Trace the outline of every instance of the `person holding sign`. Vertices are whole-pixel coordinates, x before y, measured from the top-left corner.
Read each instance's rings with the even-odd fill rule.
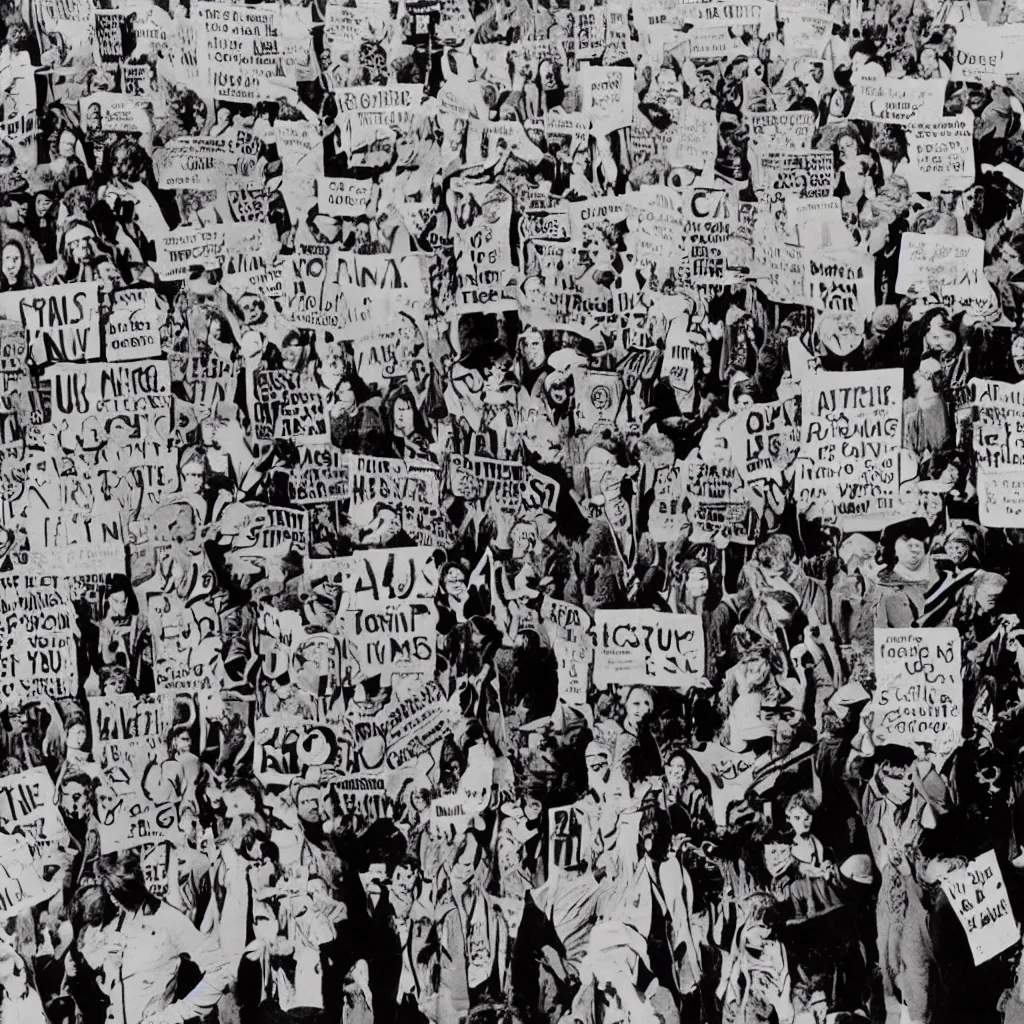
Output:
[[[213,937],[202,935],[183,914],[155,897],[147,888],[137,852],[106,855],[97,864],[98,923],[86,925],[77,938],[80,958],[66,960],[66,969],[79,985],[88,976],[96,981],[108,1000],[107,1024],[180,1024],[202,1020],[212,1012],[229,985],[234,966]],[[175,998],[181,964],[186,957],[202,972],[202,980],[181,1000]]]

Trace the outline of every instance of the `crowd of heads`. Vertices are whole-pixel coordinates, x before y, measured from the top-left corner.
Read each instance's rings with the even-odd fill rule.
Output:
[[[307,2],[0,0],[0,1018],[4,1024],[474,1024],[953,1024],[1024,1020],[1018,917],[1024,912],[1024,576],[1024,11],[1016,0],[314,0]]]

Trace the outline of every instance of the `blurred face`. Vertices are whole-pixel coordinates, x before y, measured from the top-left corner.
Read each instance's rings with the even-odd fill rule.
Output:
[[[958,540],[954,540],[946,545],[946,553],[955,564],[962,564],[966,559],[970,551],[969,547],[964,541]]]
[[[258,298],[254,296],[242,296],[239,302],[239,305],[244,324],[253,324],[259,321],[262,317],[264,313],[264,307],[262,301]]]
[[[68,747],[73,750],[84,750],[87,740],[87,732],[85,726],[81,724],[75,724],[68,730],[67,739]]]
[[[382,895],[386,876],[386,865],[379,862],[371,864],[366,872],[360,872],[359,876],[365,892],[368,897],[375,900]]]
[[[61,807],[65,814],[74,819],[81,819],[87,816],[89,808],[88,794],[83,786],[77,783],[70,783],[63,788],[61,796]]]
[[[943,317],[937,316],[931,320],[925,339],[925,348],[942,354],[950,353],[956,345],[956,337],[953,331],[949,329]]]
[[[905,804],[910,797],[912,789],[911,768],[907,766],[887,764],[880,764],[877,773],[879,783],[889,800],[899,805]]]
[[[409,436],[413,431],[414,427],[413,410],[411,405],[406,399],[402,398],[396,401],[393,412],[394,416],[394,424],[396,432],[403,436]]]
[[[691,598],[697,598],[706,596],[709,588],[709,582],[706,570],[702,568],[692,568],[687,574],[685,583],[687,596]]]
[[[1024,377],[1024,335],[1018,335],[1013,338],[1011,346],[1011,355],[1014,368],[1019,375]]]
[[[1005,587],[1004,581],[999,580],[985,582],[980,585],[977,592],[977,601],[979,609],[985,613],[991,612],[995,607]]]
[[[108,612],[113,617],[124,617],[127,611],[128,599],[127,595],[122,592],[117,592],[110,595],[108,599]]]
[[[408,902],[411,898],[414,890],[416,878],[415,872],[409,867],[405,865],[399,865],[394,871],[391,882],[391,892],[396,899],[402,902]]]
[[[76,140],[73,134],[67,130],[61,133],[58,144],[58,154],[62,159],[67,159],[75,155]]]
[[[305,346],[301,338],[297,336],[293,336],[284,339],[281,352],[282,362],[285,369],[290,372],[296,372],[301,364],[305,350]]]
[[[531,332],[524,337],[522,345],[523,357],[529,369],[537,369],[544,364],[546,358],[542,336],[536,332]]]
[[[669,784],[674,788],[680,787],[686,775],[686,770],[687,766],[685,760],[681,757],[674,757],[669,763],[666,768],[666,778]]]

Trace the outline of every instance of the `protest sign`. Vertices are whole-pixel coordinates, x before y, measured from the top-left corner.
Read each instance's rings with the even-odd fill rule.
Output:
[[[971,379],[970,384],[972,404],[975,410],[973,430],[974,450],[979,468],[979,478],[993,471],[1015,469],[1024,466],[1024,447],[1021,442],[1024,432],[1024,386],[989,380]]]
[[[999,470],[979,469],[977,479],[979,514],[979,522],[985,527],[1010,528],[1020,528],[1024,523],[1024,470]]]
[[[275,8],[265,10],[218,3],[208,3],[196,11],[199,71],[204,85],[216,100],[255,102],[262,99],[261,82],[267,78],[283,76],[280,42],[280,12]]]
[[[902,370],[833,373],[819,372],[807,375],[802,382],[802,419],[799,455],[795,463],[797,503],[804,507],[830,507],[843,522],[886,521],[896,510],[899,491],[898,456],[902,438]]]
[[[983,83],[990,82],[996,77],[1013,76],[1024,73],[1024,26],[987,24],[982,21],[958,25],[954,44],[953,65],[954,76],[957,80]]]
[[[44,367],[52,363],[95,361],[102,358],[103,350],[99,306],[99,288],[96,282],[81,282],[0,294],[0,314],[7,319],[21,322],[27,337],[29,358],[34,365]]]
[[[1017,943],[1020,938],[1020,928],[1015,919],[1004,880],[994,851],[990,850],[969,862],[965,867],[953,872],[943,879],[940,884],[966,933],[975,965],[984,963]]]
[[[636,685],[671,686],[686,689],[698,683],[704,674],[704,636],[698,615],[672,614],[643,610],[624,609],[611,611],[598,609],[595,613],[595,635],[597,641],[594,660],[594,685],[602,688],[611,685]]]
[[[45,768],[38,767],[11,774],[0,780],[0,827],[8,834],[23,837],[28,844],[33,861],[40,866],[59,865],[63,858],[62,848],[69,842],[66,828],[56,805],[54,785]]]
[[[876,78],[860,80],[854,84],[854,100],[850,115],[852,119],[908,124],[919,122],[933,122],[942,117],[946,84],[941,80],[927,80]]]
[[[877,688],[873,698],[873,738],[876,743],[889,743],[923,749],[940,765],[961,742],[961,729],[963,690],[960,634],[955,628],[933,627],[904,629],[876,628],[874,652]]]
[[[39,864],[34,860],[31,845],[19,837],[2,836],[0,840],[0,919],[8,919],[52,898],[60,887],[60,880],[56,877],[48,882],[44,881]]]
[[[908,162],[906,177],[912,191],[919,192],[962,191],[969,187],[976,177],[973,142],[974,134],[973,119],[965,116],[943,118],[933,123],[918,122],[907,126]]]
[[[901,240],[896,292],[904,295],[955,294],[968,293],[987,286],[983,272],[984,254],[984,240],[970,237],[954,237],[903,232]]]

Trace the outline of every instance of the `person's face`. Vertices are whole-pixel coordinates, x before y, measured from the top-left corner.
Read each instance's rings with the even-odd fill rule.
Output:
[[[895,551],[898,562],[913,572],[920,569],[924,562],[926,554],[925,544],[919,538],[903,537],[896,541]]]
[[[926,48],[921,52],[920,59],[920,64],[921,70],[924,75],[932,75],[937,69],[937,59],[933,50]]]
[[[111,616],[120,618],[125,616],[127,610],[128,600],[127,595],[122,592],[117,592],[110,595],[108,599],[108,611]]]
[[[320,791],[314,787],[305,787],[299,791],[296,806],[298,816],[301,821],[308,824],[320,824],[323,820],[323,803]]]
[[[259,322],[262,318],[265,311],[264,306],[261,300],[254,296],[242,296],[239,302],[240,310],[242,314],[243,322],[247,325],[251,325]]]
[[[764,658],[754,657],[738,666],[737,678],[742,692],[748,693],[753,689],[763,684],[769,676],[769,664]]]
[[[946,553],[953,562],[958,565],[962,564],[966,559],[970,551],[970,547],[964,542],[960,540],[954,540],[946,545]]]
[[[367,871],[358,873],[364,890],[368,897],[374,900],[382,896],[386,874],[386,867],[384,863],[377,862],[369,865]]]
[[[980,610],[984,613],[990,613],[995,607],[1004,589],[1004,584],[1000,581],[984,582],[978,589],[977,594],[977,603]]]
[[[53,200],[47,193],[40,193],[35,196],[34,203],[37,217],[41,219],[46,217],[53,206]]]
[[[528,368],[532,370],[537,369],[543,365],[546,358],[542,336],[535,332],[530,332],[523,340],[522,349],[524,359]]]
[[[446,593],[457,600],[461,600],[465,597],[467,590],[467,584],[465,575],[460,569],[452,568],[445,574],[444,583]]]
[[[681,786],[686,775],[686,770],[687,766],[685,760],[681,757],[673,757],[666,768],[666,778],[670,786],[677,790]]]
[[[464,847],[458,854],[450,872],[452,883],[457,889],[465,890],[472,884],[476,871],[476,858],[478,850],[477,841],[471,836],[467,836]]]
[[[67,159],[75,155],[76,141],[74,135],[67,131],[61,133],[58,143],[58,154],[62,159]]]
[[[823,79],[823,65],[811,65],[810,72],[810,76],[815,83],[820,83]]]
[[[805,87],[799,81],[793,81],[788,84],[787,90],[790,101],[793,102],[801,100],[806,93]]]
[[[838,151],[841,163],[850,163],[858,154],[858,146],[855,140],[849,136],[845,136],[840,139],[838,146]]]
[[[544,60],[540,62],[539,73],[539,79],[542,89],[549,92],[556,90],[559,86],[558,72],[555,64],[549,60]]]
[[[81,820],[88,816],[89,800],[88,795],[84,787],[77,783],[70,783],[63,788],[61,796],[61,807],[65,814],[72,819]]]
[[[174,738],[173,743],[173,747],[176,753],[181,754],[190,752],[191,748],[191,742],[189,736],[185,733],[179,733]]]
[[[709,586],[708,574],[705,569],[701,568],[691,568],[687,574],[685,584],[687,596],[693,598],[705,597],[708,592]]]
[[[1011,346],[1011,356],[1015,370],[1020,375],[1024,378],[1024,335],[1018,335],[1013,338]]]
[[[641,723],[653,710],[653,700],[647,692],[641,689],[634,689],[626,699],[625,712],[627,720],[636,724]]]
[[[787,811],[787,819],[794,832],[798,836],[804,836],[809,833],[811,824],[811,815],[803,807],[795,807]]]
[[[956,343],[956,334],[948,328],[942,316],[936,316],[931,321],[925,339],[926,348],[942,354],[946,354],[952,351]]]
[[[345,380],[339,383],[335,391],[335,400],[338,407],[344,411],[351,411],[355,409],[357,404],[354,389],[350,381]]]
[[[905,804],[910,798],[912,788],[911,767],[906,766],[887,764],[881,764],[877,772],[879,781],[888,799],[898,805]]]
[[[409,867],[405,865],[400,865],[395,868],[392,876],[390,888],[393,896],[400,902],[406,903],[410,901],[414,890],[416,878],[415,872]]]
[[[585,758],[589,777],[592,784],[596,782],[602,784],[607,781],[610,769],[610,760],[608,755],[604,750],[587,751]]]
[[[69,749],[79,751],[84,750],[87,740],[87,731],[85,726],[81,724],[75,724],[68,730],[67,739],[67,744]]]
[[[414,425],[413,410],[411,404],[405,398],[400,398],[395,403],[393,412],[394,426],[397,433],[401,436],[409,436],[413,431]]]
[[[184,468],[181,475],[182,479],[182,491],[186,493],[198,494],[202,489],[204,478],[204,473],[202,465],[197,462],[190,462]]]
[[[99,106],[94,104],[89,106],[87,113],[86,127],[91,131],[96,131],[100,130],[101,124],[101,114]]]
[[[305,347],[301,339],[297,337],[291,337],[285,339],[282,344],[281,356],[284,369],[290,372],[296,372],[299,368],[305,351]]]
[[[72,259],[79,263],[84,263],[92,256],[92,244],[91,239],[87,237],[74,239],[68,246],[68,252]]]
[[[8,282],[12,283],[16,282],[21,271],[23,263],[21,253],[17,246],[9,244],[4,247],[0,256],[0,268]]]

